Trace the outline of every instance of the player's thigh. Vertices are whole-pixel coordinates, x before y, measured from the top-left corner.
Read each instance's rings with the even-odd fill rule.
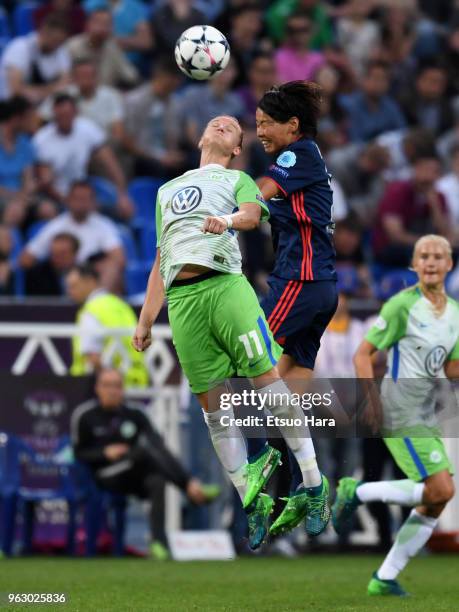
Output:
[[[212,330],[221,347],[230,355],[238,375],[252,378],[268,372],[277,362],[281,354],[281,349],[275,341],[269,329],[265,316],[252,287],[243,275],[227,275],[225,282],[221,287],[218,302],[215,303],[212,314],[213,318]]]
[[[195,393],[204,393],[214,386],[216,381],[221,381],[235,374],[231,358],[221,347],[212,333],[211,314],[215,283],[211,283],[204,291],[192,290],[187,292],[185,286],[168,292],[168,314],[175,348],[182,368],[190,384],[191,390]]]
[[[453,470],[450,462],[442,439],[438,437],[396,437],[384,438],[385,443],[399,467],[407,477],[415,481],[422,481],[431,476],[445,470],[452,474]]]

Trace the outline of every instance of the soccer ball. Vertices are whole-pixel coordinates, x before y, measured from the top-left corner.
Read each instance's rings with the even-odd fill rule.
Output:
[[[228,41],[222,33],[214,27],[206,25],[200,25],[191,27],[182,33],[177,42],[175,48],[175,57],[177,64],[181,71],[189,77],[198,80],[207,80],[213,78],[222,72],[229,62],[230,52]]]

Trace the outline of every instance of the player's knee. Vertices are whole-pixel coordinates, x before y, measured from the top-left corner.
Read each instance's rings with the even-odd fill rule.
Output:
[[[425,497],[426,502],[430,505],[443,505],[447,503],[451,500],[454,495],[455,491],[454,485],[452,479],[450,479],[440,484],[432,486],[427,488],[426,492]]]

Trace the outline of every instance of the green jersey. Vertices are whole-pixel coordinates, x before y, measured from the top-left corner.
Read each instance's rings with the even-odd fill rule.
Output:
[[[435,426],[434,408],[438,378],[445,377],[443,365],[446,361],[459,359],[459,306],[456,301],[448,297],[446,308],[440,316],[435,313],[432,304],[422,293],[419,287],[415,286],[402,291],[394,296],[385,304],[372,328],[367,332],[366,339],[379,350],[388,350],[388,365],[381,389],[381,396],[384,409],[384,426],[391,430],[422,425]]]
[[[160,272],[167,290],[181,269],[186,264],[198,264],[224,273],[241,274],[241,256],[236,231],[228,230],[220,235],[201,232],[204,221],[208,216],[220,216],[232,214],[242,203],[257,203],[262,209],[262,219],[266,219],[269,215],[268,209],[258,188],[253,180],[246,173],[236,170],[229,170],[218,164],[209,164],[201,168],[189,171],[161,186],[158,192],[156,210],[157,245],[161,251]]]

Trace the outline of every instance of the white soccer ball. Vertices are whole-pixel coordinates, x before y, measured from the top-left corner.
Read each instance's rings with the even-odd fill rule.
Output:
[[[199,25],[189,28],[183,32],[177,41],[175,48],[175,57],[177,64],[181,71],[189,77],[198,80],[207,80],[213,78],[222,72],[229,62],[230,54],[230,50],[228,42],[224,35],[214,27],[206,25]]]

